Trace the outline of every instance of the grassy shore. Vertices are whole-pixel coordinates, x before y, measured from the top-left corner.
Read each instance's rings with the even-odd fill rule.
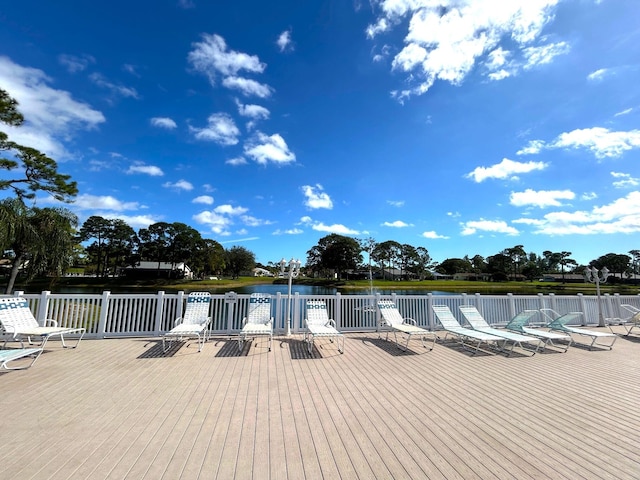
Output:
[[[581,293],[587,295],[596,294],[596,286],[590,283],[530,282],[493,282],[442,280],[408,281],[392,281],[374,280],[372,285],[368,280],[344,281],[300,278],[294,280],[294,284],[333,287],[347,294],[352,290],[367,290],[371,288],[387,290],[422,290],[441,291],[455,293],[512,294],[534,294],[538,293],[573,294]],[[35,279],[27,283],[18,281],[14,290],[26,290],[32,292],[47,290],[55,291],[59,289],[101,289],[105,290],[116,289],[121,291],[128,288],[135,290],[140,288],[170,291],[184,290],[189,291],[215,289],[233,290],[241,287],[265,284],[285,284],[287,280],[264,277],[241,277],[237,279],[223,278],[216,280],[143,280],[135,281],[117,278],[107,279],[84,277],[63,277]],[[640,294],[639,285],[601,284],[601,293]]]

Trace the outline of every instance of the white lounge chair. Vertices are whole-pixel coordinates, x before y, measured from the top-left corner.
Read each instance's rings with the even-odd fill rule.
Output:
[[[255,293],[250,295],[250,300],[247,317],[243,318],[243,324],[238,341],[240,350],[242,352],[246,339],[258,336],[268,336],[268,350],[271,351],[272,340],[273,336],[273,318],[271,315],[271,296],[265,294]]]
[[[211,295],[207,292],[192,292],[187,297],[186,307],[183,315],[175,320],[173,328],[162,336],[163,352],[166,353],[171,347],[172,341],[182,341],[189,338],[197,338],[199,348],[197,352],[201,352],[204,345],[207,339],[207,332],[211,319],[210,313]]]
[[[433,350],[437,335],[433,332],[418,326],[415,320],[401,315],[394,302],[390,301],[379,301],[378,305],[381,315],[382,324],[381,329],[385,327],[387,332],[386,339],[388,341],[389,332],[393,331],[395,340],[399,348],[406,351],[410,340],[413,335],[420,337],[424,348],[428,348],[425,339],[428,335],[432,337],[432,343],[429,350]],[[403,348],[398,341],[397,336],[398,331],[402,334],[406,335],[406,341]]]
[[[489,347],[492,343],[501,351],[506,340],[502,337],[463,327],[459,323],[447,305],[433,305],[433,310],[439,322],[446,333],[444,340],[450,334],[456,336],[460,341],[463,348],[471,347],[475,350],[474,354],[481,351],[480,345],[487,344]],[[476,345],[471,345],[468,341],[473,341]]]
[[[337,346],[340,353],[344,353],[344,336],[341,332],[337,330],[335,321],[329,318],[327,310],[327,304],[323,301],[312,301],[310,300],[306,302],[306,330],[304,334],[304,340],[311,355],[315,337],[322,337],[329,338],[332,343],[334,339],[337,339]]]
[[[474,330],[504,338],[509,343],[511,343],[511,348],[509,351],[509,356],[512,352],[516,345],[523,349],[525,344],[535,344],[536,347],[532,355],[538,352],[539,348],[543,343],[540,338],[501,329],[493,328],[484,318],[480,313],[475,306],[469,305],[465,305],[459,307],[462,314]]]
[[[612,327],[614,325],[619,325],[623,327],[626,333],[623,335],[627,336],[631,334],[634,328],[640,328],[640,309],[630,304],[620,304],[620,311],[623,312],[624,316],[620,318],[609,318],[605,319],[608,326],[612,333],[616,334]]]
[[[26,369],[32,366],[41,354],[43,350],[42,348],[22,348],[20,349],[14,349],[0,350],[0,369],[13,370],[17,370]],[[17,360],[26,358],[27,357],[32,357],[31,363],[24,365],[16,366],[18,367],[9,366],[9,363]]]
[[[4,329],[5,333],[5,347],[8,340],[19,341],[24,349],[24,339],[26,338],[29,344],[32,344],[32,337],[41,337],[41,342],[40,347],[44,348],[49,338],[55,336],[60,337],[63,347],[68,349],[64,339],[64,335],[71,334],[80,334],[74,346],[69,348],[76,348],[86,332],[86,328],[75,328],[59,327],[56,320],[50,319],[45,319],[42,323],[46,326],[41,326],[32,313],[27,302],[24,298],[15,297],[13,298],[0,298],[0,323]]]
[[[552,331],[559,331],[571,334],[576,334],[589,337],[593,340],[588,346],[590,351],[596,345],[604,347],[612,350],[614,344],[618,337],[616,334],[605,332],[591,330],[583,328],[577,328],[570,325],[583,315],[582,312],[572,312],[562,315],[549,308],[539,309],[551,321],[545,326]],[[601,339],[613,339],[609,345],[596,342]]]
[[[540,313],[536,310],[524,310],[511,319],[511,321],[504,327],[509,330],[540,338],[544,343],[543,349],[550,345],[550,346],[562,348],[554,343],[556,341],[566,342],[564,349],[565,353],[573,342],[573,338],[569,335],[565,333],[560,333],[543,330],[539,328],[534,328],[529,326],[529,320]]]

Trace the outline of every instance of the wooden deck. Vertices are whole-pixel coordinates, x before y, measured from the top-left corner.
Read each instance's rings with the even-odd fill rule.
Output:
[[[491,479],[612,479],[640,478],[640,338],[619,338],[612,351],[590,351],[572,346],[567,353],[545,352],[532,356],[472,355],[451,344],[439,342],[431,352],[414,342],[405,354],[373,333],[348,334],[343,356],[326,340],[317,341],[313,357],[308,356],[299,336],[274,339],[273,350],[267,353],[266,341],[253,342],[240,355],[235,339],[213,338],[199,354],[195,343],[179,346],[163,356],[159,339],[83,340],[77,350],[63,350],[54,339],[32,369],[0,373],[0,401],[2,416],[0,427],[0,479],[60,479],[366,479]]]

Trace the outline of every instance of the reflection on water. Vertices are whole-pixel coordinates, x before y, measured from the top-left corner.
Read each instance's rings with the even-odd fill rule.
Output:
[[[279,293],[286,295],[288,292],[288,285],[284,284],[259,284],[261,285],[244,286],[231,289],[227,288],[210,288],[202,289],[215,294],[221,294],[226,292],[232,290],[240,294],[263,293],[275,295]],[[332,287],[301,285],[292,285],[292,294],[298,293],[301,295],[334,295],[338,292],[344,295],[369,295],[372,293],[367,289],[339,289]],[[373,294],[389,295],[393,294],[402,295],[425,295],[429,293],[436,295],[455,295],[455,293],[422,289],[374,289]],[[80,288],[76,287],[61,287],[56,289],[52,289],[52,293],[85,294],[103,294],[104,288],[86,287]],[[109,288],[110,293],[127,293],[131,294],[140,293],[155,293],[163,289],[144,287],[127,287],[119,288]],[[35,292],[27,291],[27,293],[41,293]]]

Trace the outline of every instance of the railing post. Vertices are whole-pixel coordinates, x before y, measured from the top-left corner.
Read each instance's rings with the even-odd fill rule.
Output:
[[[372,311],[375,324],[376,332],[380,332],[380,322],[379,315],[380,315],[378,307],[378,302],[381,301],[382,297],[380,293],[375,293],[374,304],[370,307],[374,310]]]
[[[45,321],[47,318],[49,295],[52,293],[49,291],[42,291],[41,296],[38,307],[38,311],[36,315],[38,322],[41,326],[45,326]]]
[[[154,336],[159,336],[160,334],[161,327],[164,309],[165,293],[164,291],[158,291],[157,293],[156,310],[155,317]],[[181,303],[178,309],[181,317],[181,312],[182,308]],[[180,291],[178,294],[181,300],[180,293],[185,293]]]
[[[276,295],[276,308],[274,322],[277,322],[273,325],[274,329],[279,331],[279,327],[277,327],[277,323],[282,316],[284,316],[283,310],[282,307],[282,296],[281,292],[277,292]],[[283,323],[286,324],[286,318]]]
[[[435,322],[433,310],[433,294],[431,293],[427,293],[427,317],[429,329],[432,331],[435,331]]]
[[[584,295],[581,293],[577,294],[578,298],[580,307],[580,311],[581,311],[583,315],[583,319],[582,324],[584,326],[588,324],[587,321],[587,312]]]
[[[110,305],[109,306],[110,296],[110,291],[103,291],[102,297],[100,305],[101,305],[96,336],[103,339],[105,338],[106,322]]]
[[[336,296],[336,302],[334,306],[334,319],[336,323],[336,327],[339,331],[340,330],[342,326],[342,302],[341,293],[337,291]]]
[[[514,318],[516,314],[515,309],[515,299],[513,294],[511,293],[507,293],[509,310],[509,318],[507,321],[512,318]]]
[[[484,307],[482,299],[480,293],[476,293],[473,295],[474,299],[474,304],[480,313],[480,314],[484,316]]]
[[[550,308],[556,311],[557,311],[556,302],[556,298],[554,293],[550,293],[549,296],[549,307],[547,308]]]
[[[293,306],[291,314],[292,330],[295,332],[299,331],[300,300],[300,296],[299,292],[295,292],[293,296]]]

